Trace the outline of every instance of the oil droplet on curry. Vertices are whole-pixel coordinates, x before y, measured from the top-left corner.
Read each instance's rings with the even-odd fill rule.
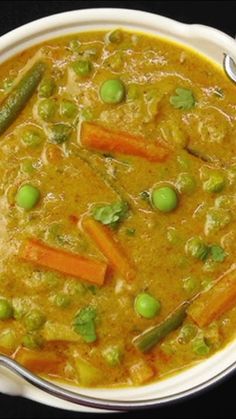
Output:
[[[236,321],[236,230],[235,225],[236,193],[236,114],[236,88],[214,64],[192,50],[162,39],[116,29],[110,32],[88,32],[51,40],[24,51],[0,66],[0,342],[0,351],[12,357],[31,371],[87,387],[141,385],[157,380],[211,356],[234,338]]]

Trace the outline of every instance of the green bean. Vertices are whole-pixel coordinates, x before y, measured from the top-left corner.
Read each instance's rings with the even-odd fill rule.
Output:
[[[45,63],[39,61],[33,65],[31,69],[25,74],[13,90],[6,98],[2,103],[0,107],[0,135],[10,126],[20,113],[26,105],[29,100],[35,91],[38,85],[41,80],[46,68]]]
[[[43,340],[41,336],[36,334],[28,334],[24,336],[22,340],[22,345],[27,348],[32,350],[37,349],[41,347],[43,343]]]
[[[186,316],[186,311],[189,304],[187,301],[180,306],[173,312],[162,322],[155,326],[148,329],[134,339],[133,342],[134,346],[142,352],[146,352],[153,348],[161,340],[165,337],[171,332],[179,327],[183,322]]]

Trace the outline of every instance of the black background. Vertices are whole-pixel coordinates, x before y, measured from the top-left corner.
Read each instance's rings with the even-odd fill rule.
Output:
[[[11,1],[0,1],[0,35],[5,33],[19,26],[35,19],[59,12],[83,8],[96,7],[123,7],[143,10],[164,15],[188,23],[198,23],[210,25],[224,31],[234,37],[236,33],[236,1],[230,1],[110,1],[58,1],[51,0],[43,1]],[[119,419],[120,417],[125,418],[164,418],[172,419],[187,418],[191,419],[220,418],[236,418],[235,394],[236,382],[236,376],[232,376],[222,383],[218,384],[215,388],[193,398],[170,406],[144,412],[140,411],[119,415],[113,415],[107,414],[105,418],[113,417]],[[68,412],[47,407],[41,405],[21,398],[0,395],[0,418],[30,418],[34,419],[43,418],[72,418],[91,419],[94,415],[81,414]]]

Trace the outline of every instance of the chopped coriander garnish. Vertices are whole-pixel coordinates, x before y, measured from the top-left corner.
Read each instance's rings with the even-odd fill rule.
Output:
[[[175,91],[176,95],[171,96],[170,99],[170,103],[174,108],[179,109],[185,110],[189,110],[194,107],[196,101],[194,96],[192,90],[183,88],[177,88]]]
[[[113,204],[101,205],[95,205],[92,209],[92,215],[94,219],[100,222],[105,225],[108,225],[112,227],[117,227],[118,223],[122,221],[127,215],[128,211],[128,205],[125,201],[121,201]]]
[[[81,336],[85,342],[90,343],[95,342],[97,337],[96,334],[95,324],[96,314],[96,310],[95,308],[91,306],[87,306],[87,307],[82,308],[76,316],[75,316],[73,325],[74,327],[74,331],[80,335],[82,335]]]
[[[211,246],[210,247],[210,255],[213,261],[218,262],[222,262],[224,261],[226,257],[226,253],[222,247],[218,245],[213,245]]]

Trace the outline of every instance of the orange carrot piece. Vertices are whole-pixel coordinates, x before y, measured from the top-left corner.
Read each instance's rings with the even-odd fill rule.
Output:
[[[17,352],[15,356],[15,360],[25,367],[31,371],[38,373],[45,373],[58,374],[64,365],[65,361],[62,357],[50,351],[35,351],[24,348],[20,348]]]
[[[76,277],[98,285],[103,285],[105,278],[107,269],[107,265],[104,261],[91,260],[80,255],[68,252],[57,248],[53,248],[35,239],[28,239],[26,242],[21,252],[20,257],[26,261],[35,263],[50,269],[58,271],[64,274]]]
[[[115,132],[94,123],[84,122],[81,129],[81,144],[87,148],[105,152],[115,152],[127,155],[138,156],[153,162],[160,162],[168,158],[169,150],[159,143],[152,143],[142,137],[136,137],[124,132]]]
[[[231,269],[221,276],[213,287],[209,290],[205,292],[198,297],[194,301],[189,307],[187,311],[188,315],[196,322],[199,327],[203,327],[208,325],[209,323],[218,318],[227,311],[231,309],[236,303],[236,266],[234,265],[233,269]]]
[[[114,269],[115,268],[125,279],[129,280],[134,278],[135,273],[122,249],[120,247],[119,243],[113,238],[112,234],[107,227],[96,221],[91,218],[88,218],[83,221],[83,226],[85,230],[94,241],[97,245],[101,251],[108,260]]]

